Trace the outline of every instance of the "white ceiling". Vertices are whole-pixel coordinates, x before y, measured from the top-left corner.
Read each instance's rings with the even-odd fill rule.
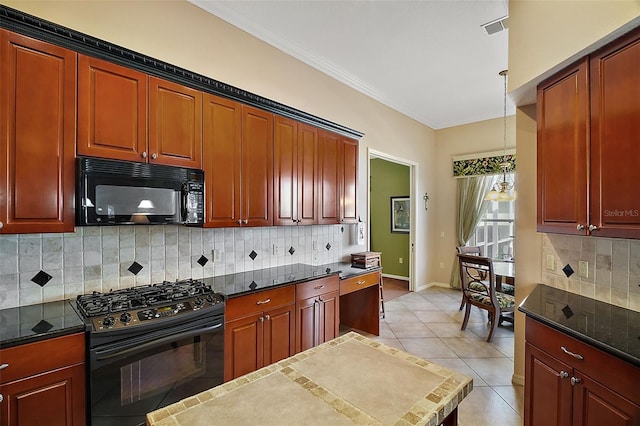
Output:
[[[482,25],[508,15],[508,0],[219,0],[189,0],[190,2],[382,103],[435,129],[437,129],[503,116],[504,79],[498,73],[508,67],[508,29],[488,36],[482,29]],[[513,103],[507,101],[507,115],[514,114]]]

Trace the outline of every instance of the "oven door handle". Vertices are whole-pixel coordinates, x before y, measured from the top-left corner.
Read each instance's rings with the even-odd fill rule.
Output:
[[[139,351],[155,346],[176,341],[177,340],[190,337],[209,332],[221,327],[223,323],[220,323],[215,325],[182,332],[177,334],[174,334],[141,344],[133,344],[125,346],[125,349],[119,348],[113,349],[109,349],[102,351],[96,351],[97,358],[96,361],[101,361]]]

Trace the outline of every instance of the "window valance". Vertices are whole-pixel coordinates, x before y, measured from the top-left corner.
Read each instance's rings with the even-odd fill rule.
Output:
[[[457,178],[462,177],[503,174],[503,168],[501,165],[505,160],[504,151],[496,151],[494,152],[489,152],[456,156],[453,157],[453,176]],[[516,168],[516,154],[515,149],[508,149],[506,152],[506,162],[510,164],[508,172],[515,172]]]

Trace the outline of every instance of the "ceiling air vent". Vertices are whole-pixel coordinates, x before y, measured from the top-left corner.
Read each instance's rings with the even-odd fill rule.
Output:
[[[491,35],[499,32],[505,29],[508,29],[508,16],[506,16],[481,25],[483,30],[486,34]]]

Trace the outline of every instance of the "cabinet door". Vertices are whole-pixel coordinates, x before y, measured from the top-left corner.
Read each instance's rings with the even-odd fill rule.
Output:
[[[342,181],[340,177],[341,170],[340,165],[340,161],[341,141],[338,135],[325,131],[321,131],[319,136],[318,157],[318,193],[319,197],[318,206],[318,224],[335,224],[340,223],[340,185]]]
[[[243,105],[242,110],[242,198],[241,217],[243,225],[254,226],[273,226],[273,115],[265,111]]]
[[[68,50],[0,29],[0,85],[2,89],[0,103],[0,213],[0,233],[72,232],[74,228],[75,157],[76,83],[76,54]]]
[[[587,235],[589,222],[588,216],[589,108],[588,63],[583,60],[560,75],[544,82],[538,87],[537,94],[537,228],[538,232],[552,232],[581,235]]]
[[[77,364],[72,366],[66,367],[0,385],[0,393],[5,398],[0,405],[0,424],[10,426],[51,425],[69,426],[86,424],[85,409],[85,364]]]
[[[321,295],[318,300],[319,312],[319,331],[320,329],[318,344],[320,344],[339,336],[339,324],[340,320],[339,299],[339,291],[335,291]]]
[[[570,425],[572,421],[572,386],[570,380],[573,371],[570,367],[528,343],[525,344],[525,369],[524,422],[524,426],[563,426]]]
[[[573,426],[594,426],[598,425],[617,426],[630,426],[640,424],[640,405],[625,398],[616,393],[594,380],[576,370],[575,376],[581,381],[574,387],[573,408],[574,417],[573,422]]]
[[[258,369],[264,365],[263,360],[263,334],[264,318],[263,313],[258,313],[244,318],[228,321],[225,325],[225,343],[224,380],[228,381]]]
[[[202,169],[202,92],[174,83],[153,77],[149,77],[149,162],[198,169]]]
[[[591,128],[592,158],[591,223],[598,228],[592,234],[596,236],[611,237],[640,238],[640,199],[638,195],[637,185],[640,180],[640,169],[637,161],[640,156],[640,146],[637,141],[640,130],[640,55],[640,32],[636,31],[614,45],[593,54],[590,65],[591,91]]]
[[[264,359],[263,366],[274,363],[293,355],[295,350],[295,325],[294,304],[266,311],[264,315]]]
[[[297,195],[298,185],[297,162],[297,151],[298,123],[293,120],[280,117],[276,117],[274,121],[274,211],[274,225],[296,225],[298,220],[297,213]]]
[[[78,71],[78,154],[99,157],[135,161],[146,161],[147,151],[147,95],[148,77],[143,73],[108,62],[79,54]]]
[[[319,324],[320,320],[319,315],[318,297],[312,297],[307,299],[298,301],[296,303],[296,353],[316,346],[319,339]]]
[[[358,142],[354,140],[343,138],[341,144],[341,175],[340,196],[340,218],[342,223],[355,223],[358,221],[357,212],[357,198],[358,154]]]
[[[241,123],[242,115],[240,103],[210,95],[205,93],[203,111],[203,167],[205,174],[205,196],[206,208],[205,227],[226,227],[239,226],[241,202]]]
[[[318,128],[304,124],[299,124],[298,130],[297,155],[297,216],[298,224],[309,225],[317,223],[317,209],[318,198],[317,183],[316,179],[318,166]]]

